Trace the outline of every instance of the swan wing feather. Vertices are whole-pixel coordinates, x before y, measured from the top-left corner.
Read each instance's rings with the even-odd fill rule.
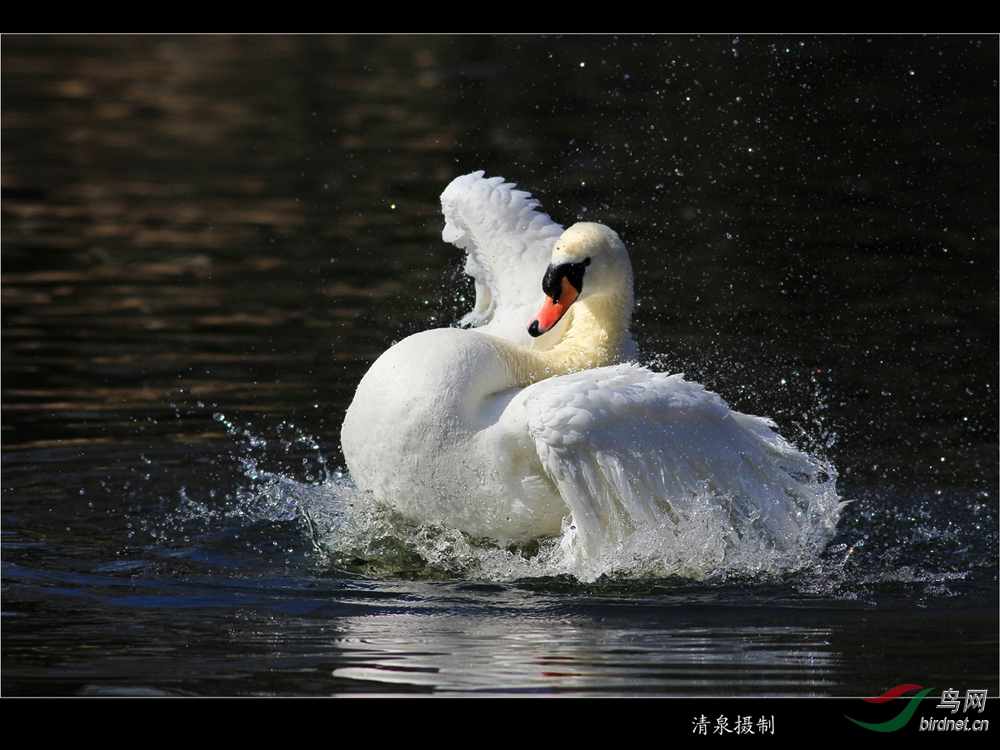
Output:
[[[732,541],[753,526],[779,548],[786,549],[798,541],[818,485],[832,482],[833,469],[801,452],[774,432],[770,420],[730,411],[721,397],[678,375],[664,375],[630,364],[580,372],[536,384],[527,406],[528,428],[544,469],[571,511],[571,523],[586,555],[592,555],[624,539],[639,526],[677,520],[694,510],[698,498],[710,493],[722,500],[732,522]]]
[[[562,227],[539,210],[539,204],[529,193],[515,189],[515,184],[505,182],[501,177],[485,178],[483,170],[454,179],[440,196],[446,224],[441,237],[467,253],[466,272],[475,280],[476,300],[473,310],[462,319],[461,325],[486,328],[489,333],[526,346],[532,342],[525,329],[542,300],[540,283],[550,260],[552,247],[563,231]]]

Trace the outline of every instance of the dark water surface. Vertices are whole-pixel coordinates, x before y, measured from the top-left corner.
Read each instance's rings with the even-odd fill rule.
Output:
[[[662,695],[876,695],[900,683],[998,692],[998,42],[996,37],[4,37],[2,49],[2,327],[3,694],[8,695],[217,695],[466,692]],[[835,538],[814,565],[785,576],[723,569],[700,581],[624,568],[588,583],[569,575],[524,576],[502,567],[525,556],[358,512],[339,448],[339,428],[358,381],[379,352],[412,332],[453,323],[472,305],[459,251],[441,241],[440,191],[455,177],[479,168],[530,189],[556,221],[599,220],[618,230],[633,256],[637,286],[636,337],[647,360],[716,389],[737,410],[773,417],[786,437],[833,461],[846,507]]]

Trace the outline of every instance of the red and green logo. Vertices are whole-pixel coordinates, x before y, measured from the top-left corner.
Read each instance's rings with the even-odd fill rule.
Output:
[[[890,689],[878,697],[864,698],[865,703],[882,703],[890,701],[904,694],[914,690],[921,691],[912,696],[903,708],[894,718],[882,723],[866,723],[845,715],[847,719],[860,726],[869,730],[879,732],[894,732],[906,725],[915,712],[921,700],[931,692],[934,688],[925,689],[915,684],[903,684]]]

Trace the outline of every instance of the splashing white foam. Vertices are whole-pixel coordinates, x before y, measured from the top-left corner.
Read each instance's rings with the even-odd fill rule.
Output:
[[[717,574],[772,575],[796,571],[812,563],[831,537],[842,504],[832,487],[812,498],[801,536],[789,548],[777,550],[749,521],[738,529],[717,497],[707,494],[692,504],[693,511],[683,517],[640,528],[619,543],[594,556],[581,558],[573,544],[573,530],[565,524],[561,535],[527,545],[505,547],[492,540],[471,538],[459,530],[436,525],[414,525],[376,502],[369,494],[359,491],[347,475],[337,474],[321,484],[276,483],[269,491],[279,493],[294,506],[331,566],[360,566],[377,573],[392,575],[404,569],[422,568],[425,575],[500,581],[569,575],[587,583],[605,576],[616,578],[679,577],[701,579]]]
[[[778,547],[754,517],[745,518],[733,512],[727,499],[706,489],[680,514],[674,514],[655,524],[641,525],[620,541],[591,556],[584,554],[567,517],[559,535],[518,546],[505,546],[492,539],[473,538],[458,529],[432,524],[416,525],[376,501],[371,494],[358,489],[347,474],[329,471],[316,440],[283,423],[275,440],[265,440],[248,427],[239,427],[220,414],[214,415],[243,445],[243,451],[233,456],[252,485],[239,489],[224,508],[196,510],[188,500],[180,510],[183,517],[225,523],[226,518],[287,522],[298,519],[320,557],[322,565],[372,575],[456,578],[502,582],[528,578],[569,576],[586,583],[606,576],[620,580],[675,576],[697,580],[719,575],[755,576],[786,574],[813,564],[833,535],[842,504],[835,490],[835,469],[816,458],[817,476],[826,478],[810,485],[799,501],[805,511],[799,534]],[[292,448],[304,450],[311,463],[326,475],[322,481],[313,480],[309,470],[295,478],[285,470],[265,471],[271,450],[282,456]]]

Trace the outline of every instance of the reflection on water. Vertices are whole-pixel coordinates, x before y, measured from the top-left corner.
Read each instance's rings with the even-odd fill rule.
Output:
[[[997,691],[997,42],[995,38],[569,37],[59,37],[4,37],[2,202],[4,694],[204,694],[459,691],[860,695],[907,681]],[[479,575],[466,562],[429,560],[388,522],[378,550],[330,546],[308,500],[340,486],[339,425],[361,374],[393,340],[459,319],[471,303],[455,250],[442,242],[438,194],[454,176],[481,168],[520,183],[559,221],[600,220],[621,232],[636,266],[638,339],[646,357],[718,391],[737,410],[775,417],[783,434],[838,466],[847,507],[834,540],[813,566],[785,576],[721,570],[702,579],[607,575],[587,584],[550,570],[540,577]],[[492,565],[508,553],[459,540]]]
[[[543,627],[527,619],[513,628],[506,622],[456,614],[446,619],[403,616],[377,620],[345,618],[343,643],[346,665],[335,670],[334,677],[366,683],[388,684],[405,689],[490,692],[652,693],[676,691],[688,694],[734,694],[734,683],[753,685],[771,694],[793,694],[805,688],[820,692],[836,683],[829,676],[836,659],[829,646],[829,632],[807,628],[679,628],[670,632],[637,630],[634,621],[619,627],[584,627],[568,622],[545,622]]]

